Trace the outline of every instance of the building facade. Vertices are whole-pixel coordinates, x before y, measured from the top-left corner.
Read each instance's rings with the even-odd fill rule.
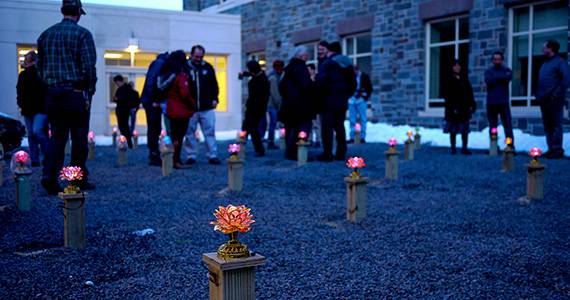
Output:
[[[94,37],[97,54],[97,80],[96,91],[92,104],[91,127],[97,134],[109,134],[116,124],[115,105],[111,100],[116,89],[112,79],[116,74],[121,74],[135,85],[135,89],[141,93],[148,67],[158,54],[167,51],[182,49],[189,52],[192,45],[201,44],[206,48],[205,60],[210,62],[217,71],[217,77],[220,88],[220,103],[217,109],[217,129],[222,130],[236,129],[241,125],[241,83],[234,77],[227,74],[237,74],[242,66],[240,17],[233,15],[131,8],[88,4],[84,6],[87,13],[78,24],[90,30]],[[16,102],[16,88],[19,68],[19,61],[23,60],[23,55],[36,48],[36,40],[45,29],[61,20],[60,8],[61,2],[40,0],[2,0],[0,4],[0,63],[3,67],[0,71],[0,83],[3,93],[0,103],[0,111],[17,117],[19,112]],[[146,131],[146,120],[144,109],[140,109],[137,118],[137,128],[143,135]]]
[[[343,52],[371,76],[375,91],[370,106],[374,119],[394,124],[407,124],[437,127],[442,125],[443,111],[442,87],[451,69],[451,61],[457,57],[468,70],[468,76],[473,86],[478,109],[472,121],[472,128],[479,130],[488,126],[485,109],[486,90],[483,71],[491,65],[492,54],[496,51],[505,52],[505,64],[512,68],[514,76],[511,86],[511,102],[514,127],[537,134],[542,133],[542,122],[534,94],[539,69],[542,62],[542,44],[548,39],[557,39],[561,45],[560,54],[568,60],[570,8],[567,0],[530,1],[526,0],[372,0],[351,1],[329,0],[296,0],[284,1],[262,0],[185,0],[184,7],[188,9],[242,15],[242,47],[245,59],[255,58],[270,65],[274,59],[288,59],[290,52],[295,45],[307,45],[312,51],[311,60],[315,61],[317,41],[342,41]],[[565,107],[565,117],[568,122],[568,106]]]

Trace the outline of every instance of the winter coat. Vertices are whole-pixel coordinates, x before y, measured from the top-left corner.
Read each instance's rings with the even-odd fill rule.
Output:
[[[190,118],[196,110],[196,100],[190,95],[192,94],[188,74],[182,72],[177,74],[174,80],[167,90],[167,96],[166,115],[170,118],[174,119],[185,118]]]
[[[284,73],[279,85],[279,89],[282,97],[282,101],[280,110],[278,114],[278,118],[282,123],[295,125],[304,122],[310,121],[314,118],[315,112],[314,84],[310,77],[305,61],[297,58],[292,58],[290,62],[284,69]]]
[[[168,57],[168,53],[163,53],[158,55],[156,59],[151,63],[147,72],[145,82],[140,100],[144,104],[151,104],[154,102],[158,103],[164,101],[161,96],[161,94],[158,90],[156,85],[158,77]]]
[[[132,88],[130,84],[126,83],[119,87],[115,93],[115,98],[114,100],[117,104],[116,110],[122,110],[127,111],[134,107],[138,107],[139,101],[139,97],[137,92]]]
[[[249,95],[246,104],[246,115],[259,116],[264,116],[267,110],[268,101],[270,96],[270,84],[267,77],[263,71],[257,75],[251,78],[248,83],[248,91]]]
[[[322,68],[316,77],[317,86],[323,102],[321,106],[320,110],[325,112],[344,111],[348,109],[348,99],[354,94],[356,87],[356,80],[355,78],[351,60],[346,56],[338,54],[335,54],[325,61]]]
[[[492,105],[497,104],[509,104],[509,83],[512,78],[512,72],[509,68],[502,66],[496,67],[494,66],[486,70],[485,75],[485,81],[487,85],[487,103]]]
[[[281,75],[276,73],[274,70],[268,77],[268,78],[270,85],[270,95],[268,105],[268,107],[279,110],[282,101],[282,97],[279,90],[279,83],[281,79]]]
[[[208,63],[204,61],[199,65],[195,65],[189,61],[188,64],[190,68],[190,77],[192,86],[191,89],[191,95],[193,99],[196,99],[198,111],[203,111],[213,109],[215,108],[214,101],[218,101],[219,88],[218,85],[214,68]]]
[[[17,103],[21,110],[21,114],[24,116],[32,116],[39,113],[45,114],[45,108],[46,86],[40,77],[37,69],[34,65],[23,70],[18,76],[17,89]]]
[[[563,102],[565,99],[566,91],[570,84],[570,73],[567,61],[558,55],[555,55],[544,62],[539,71],[538,82],[535,98],[542,102],[548,102],[552,100]]]
[[[452,75],[446,82],[443,93],[445,101],[445,120],[451,122],[463,123],[469,121],[476,108],[476,103],[474,100],[473,89],[468,79],[463,76],[459,79]]]
[[[355,98],[360,98],[365,100],[368,101],[371,95],[373,90],[370,78],[366,73],[362,72],[360,72],[360,87],[354,94]],[[355,77],[357,84],[358,86],[358,79],[356,78]]]

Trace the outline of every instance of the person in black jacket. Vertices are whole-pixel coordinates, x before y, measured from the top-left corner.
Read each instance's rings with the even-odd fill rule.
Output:
[[[218,165],[222,163],[217,156],[217,149],[215,133],[215,109],[218,104],[218,99],[219,89],[214,68],[213,66],[203,60],[205,53],[204,47],[200,45],[194,45],[191,50],[191,56],[189,61],[191,82],[191,92],[192,96],[197,102],[197,110],[191,118],[186,136],[184,148],[188,156],[186,164],[192,164],[196,162],[197,148],[197,142],[195,134],[199,123],[204,135],[210,164]]]
[[[357,118],[360,117],[361,133],[361,142],[365,143],[366,134],[367,116],[366,114],[368,106],[368,101],[372,92],[372,86],[370,78],[367,74],[361,71],[359,66],[357,64],[354,68],[355,76],[357,84],[355,93],[349,100],[349,110],[350,132],[350,140],[346,143],[354,143],[355,129]]]
[[[255,157],[261,157],[265,155],[265,151],[259,129],[259,125],[261,121],[265,116],[270,94],[270,87],[268,78],[262,70],[258,62],[254,60],[252,60],[247,63],[247,68],[251,76],[251,78],[248,83],[248,98],[246,102],[246,111],[242,129],[246,131],[251,136],[255,151]]]
[[[328,58],[323,64],[322,69],[319,69],[316,80],[320,95],[324,97],[321,116],[322,124],[323,153],[316,158],[320,161],[330,162],[334,159],[344,161],[347,149],[344,122],[348,105],[348,99],[354,94],[356,86],[356,82],[351,60],[347,56],[341,55],[341,47],[339,42],[333,42],[328,45]],[[334,157],[332,151],[333,143],[333,132],[336,133],[337,150]]]
[[[471,153],[467,148],[468,144],[469,124],[471,118],[476,109],[476,104],[474,100],[473,91],[472,87],[466,75],[462,73],[462,69],[458,60],[454,60],[452,71],[452,75],[444,86],[445,112],[445,120],[444,133],[450,133],[451,153],[456,155],[456,134],[461,134],[462,138],[462,154],[470,155]]]
[[[509,83],[512,78],[512,70],[503,65],[503,53],[497,50],[492,57],[493,66],[486,70],[485,75],[485,80],[487,87],[487,102],[486,104],[487,114],[490,130],[498,126],[498,119],[500,114],[502,124],[504,128],[505,136],[512,139],[512,145],[514,149],[514,138],[512,126],[512,120],[509,99]]]
[[[132,86],[130,84],[126,83],[122,75],[117,75],[112,79],[118,88],[115,93],[113,100],[117,105],[115,110],[119,129],[121,134],[127,138],[128,147],[132,149],[132,133],[129,126],[129,119],[131,115],[131,110],[135,95],[134,95]],[[136,96],[138,102],[138,93]]]
[[[45,109],[45,98],[46,88],[44,83],[41,79],[35,64],[36,63],[37,55],[35,51],[30,51],[25,55],[22,65],[24,69],[19,75],[17,85],[17,103],[20,109],[22,116],[24,116],[28,138],[28,145],[32,162],[32,167],[40,166],[40,149],[42,155],[46,155],[48,144],[48,121]]]
[[[284,70],[284,74],[279,86],[282,97],[282,102],[278,117],[285,127],[286,141],[285,158],[291,160],[297,160],[297,144],[299,132],[303,131],[309,134],[311,129],[311,124],[315,114],[314,85],[305,62],[308,60],[308,52],[306,47],[301,45],[296,47],[292,58]]]

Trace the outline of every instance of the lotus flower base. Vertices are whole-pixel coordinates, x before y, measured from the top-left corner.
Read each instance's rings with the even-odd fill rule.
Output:
[[[228,259],[237,258],[245,258],[250,256],[249,250],[247,245],[243,244],[237,240],[237,232],[229,233],[230,240],[219,247],[217,251],[218,258]]]

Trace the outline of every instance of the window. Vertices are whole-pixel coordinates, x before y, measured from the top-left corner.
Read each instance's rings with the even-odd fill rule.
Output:
[[[32,50],[37,52],[37,47],[34,45],[17,45],[18,57],[18,72],[19,74],[22,70],[23,71],[22,65],[21,65],[25,58],[24,57],[29,51],[33,51]]]
[[[343,38],[343,53],[349,57],[352,61],[353,65],[359,65],[361,70],[365,73],[371,75],[372,64],[371,41],[371,37],[370,33],[353,36]]]
[[[511,83],[511,104],[513,111],[521,113],[538,104],[534,97],[540,68],[545,59],[542,53],[542,48],[545,41],[551,39],[557,40],[560,44],[560,55],[567,60],[568,46],[568,1],[552,1],[544,3],[515,7],[509,9],[509,50],[508,63],[513,71],[513,79]]]
[[[463,69],[462,71],[467,75],[469,47],[469,29],[468,18],[464,16],[463,16],[429,22],[426,27],[426,107],[426,111],[444,107],[444,101],[442,93],[443,85],[446,81],[446,77],[451,75],[452,63],[454,59],[458,59]]]
[[[219,103],[216,109],[217,112],[228,112],[227,91],[227,56],[223,55],[209,54],[211,55],[205,55],[204,60],[212,65],[216,73],[216,76],[219,88],[219,95],[218,97]]]
[[[318,43],[314,42],[309,43],[301,44],[307,48],[308,56],[309,56],[307,61],[306,62],[307,65],[312,64],[314,64],[318,69]]]

